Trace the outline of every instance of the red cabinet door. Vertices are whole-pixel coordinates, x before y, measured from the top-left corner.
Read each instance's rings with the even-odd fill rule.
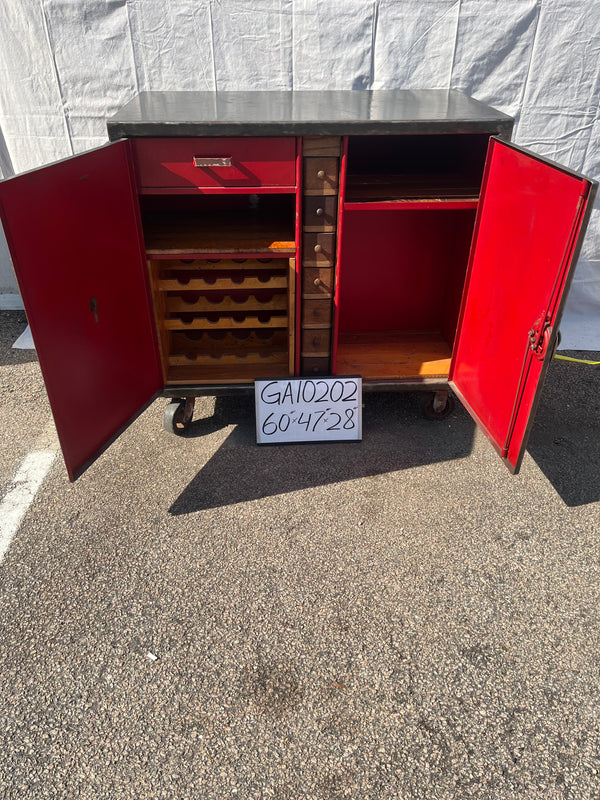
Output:
[[[519,470],[546,371],[554,352],[560,315],[586,222],[595,183],[501,140],[492,139],[489,148],[450,374],[450,385],[493,444],[512,472]]]
[[[0,212],[36,347],[70,480],[74,480],[156,395],[163,386],[137,203],[133,188],[129,143],[122,141],[7,180],[0,184]]]

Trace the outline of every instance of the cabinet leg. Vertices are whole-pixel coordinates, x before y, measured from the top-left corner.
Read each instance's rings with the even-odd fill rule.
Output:
[[[196,397],[190,396],[185,398],[185,401],[183,417],[183,425],[186,426],[190,423],[193,417],[194,410]]]
[[[448,402],[449,393],[446,391],[438,391],[434,393],[432,404],[433,409],[434,413],[439,414],[443,413],[446,409]]]
[[[170,401],[165,410],[163,420],[164,427],[167,432],[178,435],[183,433],[188,426],[192,419],[195,405],[195,396],[176,399]]]
[[[423,410],[426,418],[434,420],[438,420],[446,418],[454,410],[454,400],[451,394],[446,390],[441,390],[433,393],[426,402]]]

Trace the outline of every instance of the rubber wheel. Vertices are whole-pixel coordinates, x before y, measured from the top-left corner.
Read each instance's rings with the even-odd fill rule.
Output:
[[[450,394],[449,394],[445,405],[443,409],[439,411],[435,411],[433,403],[434,399],[434,395],[431,395],[427,400],[423,407],[423,413],[426,418],[432,420],[442,420],[448,417],[453,412],[455,405],[454,397]]]
[[[172,400],[167,406],[164,413],[163,421],[164,429],[168,432],[177,435],[182,434],[186,427],[184,423],[185,400]]]

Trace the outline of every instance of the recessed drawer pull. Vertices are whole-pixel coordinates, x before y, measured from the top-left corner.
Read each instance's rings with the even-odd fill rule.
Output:
[[[195,167],[232,167],[232,157],[205,157],[193,156],[193,163]]]

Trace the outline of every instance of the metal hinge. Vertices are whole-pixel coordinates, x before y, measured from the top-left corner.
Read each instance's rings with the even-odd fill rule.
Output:
[[[534,323],[528,333],[530,349],[539,360],[543,360],[546,354],[552,330],[551,321],[550,317],[545,313],[540,315]]]

